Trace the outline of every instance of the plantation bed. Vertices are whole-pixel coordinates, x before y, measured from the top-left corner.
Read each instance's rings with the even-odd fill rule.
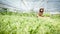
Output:
[[[21,13],[23,14],[19,13],[21,14],[17,13],[8,13],[6,14],[5,12],[3,16],[0,12],[0,34],[60,34],[60,18],[59,20],[60,17],[55,15],[56,16],[44,17],[36,17],[36,15],[37,14],[33,13],[28,14],[24,13],[25,14]]]

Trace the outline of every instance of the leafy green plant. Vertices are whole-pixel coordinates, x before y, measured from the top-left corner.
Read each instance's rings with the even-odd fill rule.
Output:
[[[7,12],[7,13],[5,13],[3,11],[4,15],[0,12],[0,34],[60,34],[60,19],[57,19],[60,18],[60,16],[57,16],[57,15],[53,16],[49,14],[47,15],[47,14],[44,14],[44,16],[49,16],[50,18],[47,18],[47,17],[44,18],[43,16],[42,18],[38,18],[38,17],[36,17],[36,13],[17,13],[17,12]],[[56,17],[55,17],[56,16]]]

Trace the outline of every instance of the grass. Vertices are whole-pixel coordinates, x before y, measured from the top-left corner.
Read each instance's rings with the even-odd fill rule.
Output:
[[[21,13],[9,12],[5,13],[7,12],[0,12],[0,34],[60,34],[60,15],[56,15],[44,14],[45,17],[43,17],[37,18],[36,13]],[[47,17],[48,16],[50,17]]]

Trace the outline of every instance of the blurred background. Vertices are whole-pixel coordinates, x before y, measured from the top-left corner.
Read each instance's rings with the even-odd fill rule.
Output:
[[[38,12],[41,7],[43,7],[46,13],[47,12],[48,12],[52,14],[58,14],[56,13],[60,14],[60,0],[0,0],[0,10],[1,12],[3,8],[7,8],[7,10],[15,12],[17,11],[22,12],[27,12],[25,13],[30,12],[34,11],[32,12]]]

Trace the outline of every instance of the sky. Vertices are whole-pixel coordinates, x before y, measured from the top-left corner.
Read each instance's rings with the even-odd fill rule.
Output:
[[[49,9],[50,10],[54,10],[52,11],[57,10],[59,10],[60,12],[59,8],[60,10],[60,0],[0,0],[0,4],[1,2],[0,6],[0,8],[2,3],[4,6],[5,7],[13,7],[20,10],[26,10],[26,11],[30,10],[34,9],[33,10],[37,11],[42,7],[44,7],[47,11]]]

